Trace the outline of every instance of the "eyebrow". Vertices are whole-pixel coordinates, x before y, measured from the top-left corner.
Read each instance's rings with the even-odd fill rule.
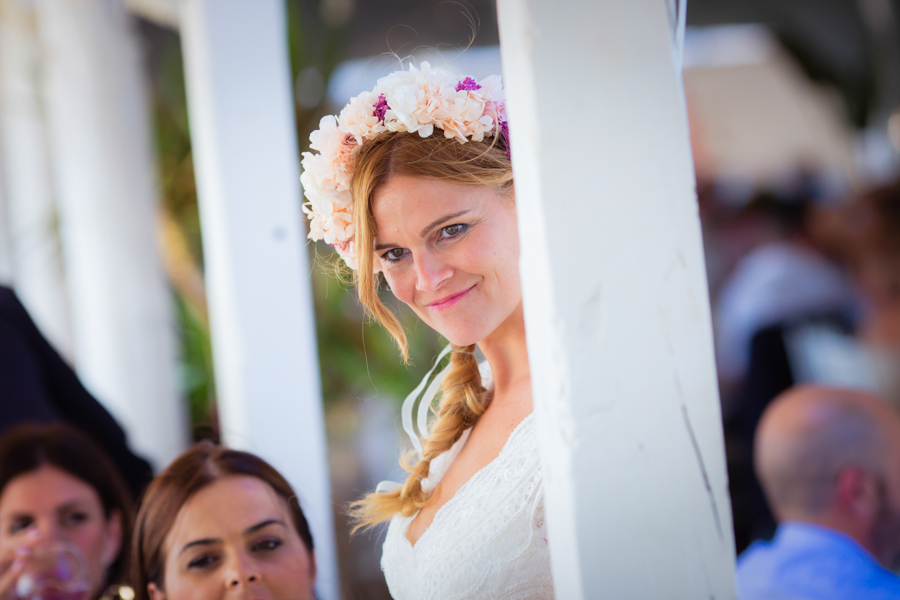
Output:
[[[436,227],[450,220],[460,217],[470,211],[470,209],[465,209],[455,213],[443,216],[437,219],[425,227],[421,230],[420,237],[424,237],[432,230]],[[396,244],[384,243],[375,245],[375,250],[378,251],[396,246]]]
[[[287,526],[284,521],[276,519],[268,519],[250,527],[243,531],[243,535],[248,535],[274,524],[280,525],[286,528]],[[182,554],[190,548],[198,546],[207,546],[222,542],[222,540],[217,538],[205,538],[190,542],[183,547],[179,553]]]
[[[266,527],[271,525],[276,524],[281,526],[287,528],[286,523],[280,520],[276,519],[270,519],[259,523],[253,526],[248,528],[244,531],[244,535],[248,535],[253,533]]]
[[[58,512],[61,511],[72,510],[80,507],[84,501],[81,499],[74,499],[67,502],[57,507],[56,511]]]
[[[222,541],[218,539],[209,538],[205,539],[201,539],[190,542],[184,546],[181,550],[179,554],[182,554],[191,548],[198,546],[203,546],[212,545],[218,542]]]
[[[77,498],[68,501],[58,506],[54,510],[54,512],[62,512],[82,507],[82,506],[85,501],[84,499]],[[34,513],[27,511],[16,511],[9,514],[13,518],[32,517]]]

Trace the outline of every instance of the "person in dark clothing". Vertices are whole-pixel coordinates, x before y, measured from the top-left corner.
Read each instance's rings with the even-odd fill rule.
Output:
[[[109,413],[84,387],[73,370],[42,335],[12,289],[0,285],[0,434],[19,423],[64,421],[86,433],[108,453],[120,471],[135,500],[152,477],[151,465],[129,449],[124,431]]]

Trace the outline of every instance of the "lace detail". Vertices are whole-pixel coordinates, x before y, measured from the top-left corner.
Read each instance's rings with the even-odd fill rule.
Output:
[[[431,524],[413,547],[404,535],[414,517],[395,516],[389,525],[381,562],[392,597],[396,600],[458,600],[487,598],[499,600],[552,600],[553,595],[548,546],[544,523],[543,486],[533,414],[524,419],[511,434],[497,458],[475,474],[437,511]],[[468,431],[453,448],[432,461],[429,480],[439,481],[468,437]]]

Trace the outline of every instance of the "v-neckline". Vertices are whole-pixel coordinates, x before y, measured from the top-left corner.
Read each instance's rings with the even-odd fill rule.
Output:
[[[460,487],[453,496],[444,503],[435,513],[430,524],[428,526],[414,543],[410,541],[407,535],[410,526],[418,515],[420,511],[418,511],[410,517],[401,533],[403,539],[411,550],[415,552],[423,540],[433,529],[439,518],[446,508],[455,502],[471,484],[474,481],[478,478],[498,461],[505,453],[510,445],[511,440],[517,435],[527,421],[533,417],[533,411],[522,419],[509,435],[503,446],[497,456],[477,471],[465,482]],[[441,475],[441,480],[445,476],[447,471],[452,463],[452,461],[446,467]],[[453,460],[455,461],[459,454]]]

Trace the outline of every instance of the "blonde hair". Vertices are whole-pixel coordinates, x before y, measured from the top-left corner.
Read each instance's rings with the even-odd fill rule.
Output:
[[[354,172],[350,186],[353,202],[353,222],[359,264],[354,277],[360,301],[369,315],[381,323],[396,341],[404,358],[408,361],[408,347],[405,333],[398,319],[381,301],[378,294],[380,279],[374,271],[374,241],[376,232],[372,210],[373,193],[392,176],[403,175],[423,177],[465,185],[493,187],[505,193],[512,189],[513,179],[510,159],[495,137],[485,141],[461,143],[438,134],[424,138],[410,133],[385,133],[364,143],[354,161]],[[492,396],[483,388],[473,346],[461,347],[453,345],[447,374],[441,386],[441,402],[430,434],[424,442],[423,458],[414,464],[404,459],[400,463],[410,473],[402,487],[383,493],[371,493],[351,505],[351,515],[356,522],[354,531],[388,520],[396,513],[408,517],[431,502],[432,495],[422,489],[422,481],[429,476],[430,461],[449,449],[489,406]]]

